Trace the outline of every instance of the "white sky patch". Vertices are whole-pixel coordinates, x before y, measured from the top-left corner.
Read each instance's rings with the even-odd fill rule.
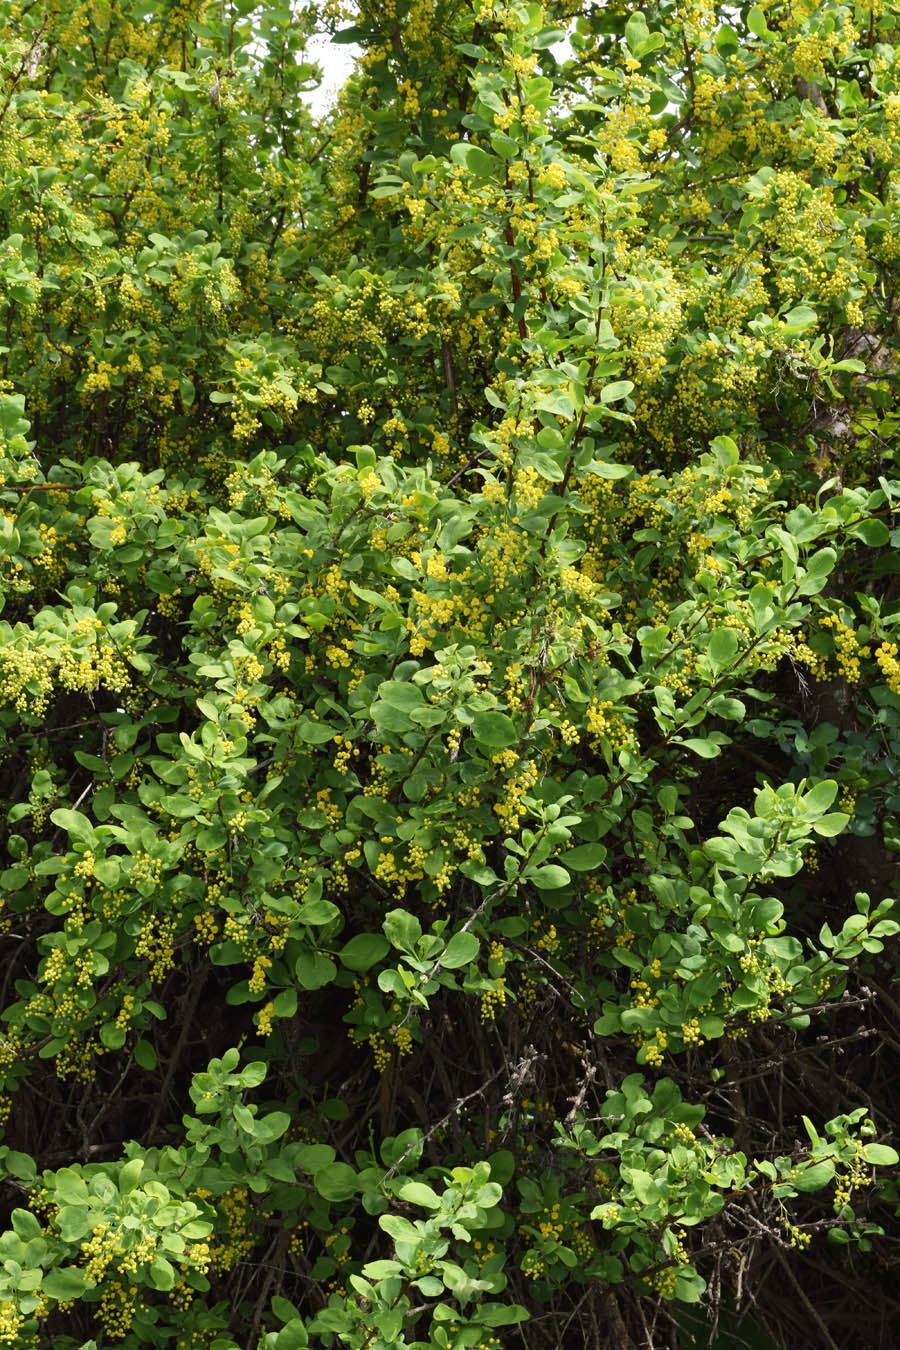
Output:
[[[319,62],[323,70],[323,81],[319,88],[302,96],[315,116],[321,116],[332,106],[340,89],[351,73],[361,50],[356,44],[333,44],[328,34],[320,34],[310,40],[307,50],[309,59]]]
[[[561,65],[574,56],[574,52],[568,36],[560,42],[553,45],[549,50],[557,61]]]

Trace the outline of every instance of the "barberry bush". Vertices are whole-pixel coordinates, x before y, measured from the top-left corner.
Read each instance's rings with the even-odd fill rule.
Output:
[[[896,1248],[896,965],[900,715],[898,376],[900,372],[900,3],[662,0],[639,9],[571,0],[322,0],[0,0],[0,417],[2,893],[0,1347],[248,1350],[636,1346],[890,1345]],[[304,97],[322,78],[308,47],[317,31],[358,46],[357,66],[328,113],[313,116]]]

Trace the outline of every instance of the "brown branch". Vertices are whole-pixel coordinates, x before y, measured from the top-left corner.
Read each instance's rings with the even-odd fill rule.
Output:
[[[794,1274],[778,1242],[773,1245],[776,1258],[783,1269],[809,1317],[818,1330],[826,1347],[830,1350],[840,1350],[831,1336],[825,1324]]]
[[[453,416],[458,417],[458,409],[455,380],[451,348],[448,341],[444,338],[441,348],[446,387],[450,394]]]
[[[25,485],[20,485],[5,483],[0,484],[0,491],[6,491],[24,493],[39,491],[50,491],[57,490],[66,492],[79,490],[80,485],[67,485],[52,483]]]
[[[28,50],[23,56],[19,66],[13,77],[9,91],[0,110],[0,122],[1,124],[8,110],[22,75],[26,70],[35,50],[38,46],[48,20],[46,15]]]
[[[177,1042],[170,1055],[152,1119],[150,1123],[148,1133],[153,1134],[157,1127],[180,1060],[186,1046],[188,1038],[201,997],[205,981],[205,971],[197,970],[197,977],[181,1019],[181,1028]]]

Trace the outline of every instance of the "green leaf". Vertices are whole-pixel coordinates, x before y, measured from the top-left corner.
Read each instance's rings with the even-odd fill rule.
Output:
[[[134,1046],[134,1057],[136,1062],[140,1067],[149,1072],[155,1070],[157,1066],[157,1055],[152,1045],[146,1039],[139,1039]]]
[[[402,711],[409,712],[423,704],[424,698],[421,688],[417,685],[410,682],[391,681],[380,684],[378,691],[378,696],[381,700]]]
[[[198,849],[203,852],[216,853],[223,851],[227,841],[227,834],[225,828],[219,824],[214,826],[201,828],[197,833],[195,842]]]
[[[313,1181],[316,1190],[323,1198],[332,1202],[340,1202],[348,1199],[360,1190],[360,1181],[358,1173],[347,1164],[337,1161],[327,1165],[314,1174]]]
[[[24,1243],[34,1239],[40,1239],[43,1235],[43,1231],[36,1217],[30,1211],[19,1208],[14,1208],[10,1216],[13,1229],[16,1234]]]
[[[834,780],[823,780],[804,794],[802,801],[804,815],[811,820],[828,811],[838,793],[838,783]]]
[[[7,1173],[29,1183],[34,1181],[36,1174],[36,1164],[30,1155],[14,1150],[9,1150],[2,1159],[3,1167]]]
[[[389,941],[380,934],[366,932],[355,936],[339,951],[338,956],[341,962],[346,968],[355,972],[364,972],[383,959],[389,950]]]
[[[487,180],[500,176],[502,161],[497,157],[468,142],[459,142],[451,147],[450,158],[456,163],[465,168],[476,177]]]
[[[241,949],[238,944],[229,939],[222,943],[214,944],[209,950],[209,957],[211,964],[224,966],[237,964],[242,961],[243,957]]]
[[[722,24],[717,30],[715,34],[715,41],[718,52],[729,52],[739,50],[740,42],[737,33],[727,24]]]
[[[818,323],[818,316],[815,310],[804,303],[791,309],[785,316],[781,325],[781,330],[784,335],[797,336],[807,331]]]
[[[441,966],[447,969],[456,969],[469,964],[477,958],[480,946],[479,940],[471,933],[467,931],[459,931],[453,935],[444,950],[440,955]]]
[[[461,875],[483,887],[490,888],[499,883],[500,879],[493,869],[475,859],[467,859],[460,864],[459,869]]]
[[[551,26],[543,29],[531,40],[531,46],[537,50],[542,50],[566,41],[566,30],[560,27]]]
[[[321,722],[313,721],[307,718],[300,718],[295,724],[294,731],[297,738],[304,743],[312,745],[322,745],[334,740],[335,728]]]
[[[648,38],[638,46],[635,52],[636,57],[642,60],[646,56],[665,47],[667,42],[661,33],[655,32],[649,34]]]
[[[746,20],[749,31],[758,38],[762,38],[771,36],[770,30],[768,29],[764,13],[760,6],[756,5],[750,8]]]
[[[119,862],[113,856],[103,859],[96,859],[93,866],[93,876],[109,890],[115,890],[120,883],[121,873]]]
[[[158,1290],[167,1291],[172,1289],[175,1284],[175,1271],[171,1263],[163,1257],[157,1255],[150,1264],[148,1274],[151,1286]]]
[[[412,952],[422,935],[422,929],[418,919],[404,910],[397,909],[388,912],[382,924],[384,933],[391,945],[403,951]]]
[[[94,843],[94,829],[89,819],[80,812],[72,809],[64,808],[58,808],[51,812],[50,818],[53,823],[66,832],[73,838],[90,845]]]
[[[49,1270],[43,1277],[41,1284],[41,1291],[48,1297],[60,1302],[70,1302],[78,1298],[85,1291],[86,1285],[82,1271],[72,1267],[62,1267]]]
[[[398,1193],[399,1197],[408,1203],[429,1209],[440,1209],[442,1202],[440,1196],[428,1185],[420,1182],[410,1181],[402,1186]]]
[[[519,738],[514,724],[508,716],[498,711],[486,711],[475,714],[472,725],[472,732],[479,743],[492,748],[503,748],[516,744]]]
[[[274,1350],[304,1350],[309,1344],[309,1337],[306,1333],[306,1328],[299,1318],[292,1318],[281,1329],[275,1337],[275,1343]]]
[[[294,1017],[297,1011],[298,1001],[297,989],[292,988],[280,990],[273,1001],[273,1016],[280,1019]]]
[[[632,54],[636,54],[639,49],[649,38],[649,31],[646,20],[643,14],[635,11],[628,19],[625,26],[625,36],[627,45]]]
[[[281,1321],[286,1323],[295,1317],[299,1316],[299,1310],[286,1298],[280,1295],[274,1295],[271,1300],[271,1307],[273,1312]]]
[[[119,1170],[118,1181],[120,1192],[124,1195],[129,1194],[137,1185],[144,1169],[144,1160],[140,1158],[135,1158],[124,1164]]]
[[[566,868],[577,871],[593,871],[601,866],[607,855],[607,849],[599,843],[578,845],[562,854]]]
[[[81,1174],[72,1168],[67,1167],[59,1170],[56,1174],[54,1181],[54,1188],[59,1200],[68,1205],[82,1206],[90,1204],[87,1186]]]
[[[419,1230],[408,1220],[398,1215],[386,1214],[380,1217],[378,1221],[381,1228],[397,1241],[415,1243],[419,1238]],[[363,1271],[367,1271],[371,1268],[367,1266]]]
[[[850,816],[842,812],[828,813],[815,821],[812,827],[815,833],[828,838],[834,837],[843,831],[849,822]]]
[[[634,471],[632,466],[613,462],[593,460],[586,467],[586,472],[602,479],[611,480],[621,479],[630,476]]]
[[[896,1166],[900,1160],[900,1156],[892,1147],[875,1143],[868,1143],[863,1146],[862,1151],[865,1161],[872,1165],[881,1166]]]
[[[890,531],[884,521],[870,518],[858,522],[848,527],[847,533],[851,536],[860,540],[869,547],[882,547],[890,541]]]
[[[720,669],[730,664],[734,659],[738,650],[738,634],[731,628],[718,628],[709,633],[707,648],[707,653],[713,665]]]
[[[753,903],[751,912],[753,928],[759,931],[763,929],[775,922],[782,916],[784,909],[782,902],[774,898],[766,898]]]
[[[308,1335],[305,1326],[299,1317],[294,1317],[281,1328],[277,1334],[274,1345],[274,1350],[302,1350],[309,1345]]]
[[[125,1044],[126,1036],[126,1030],[114,1022],[107,1022],[100,1029],[100,1039],[102,1043],[107,1049],[114,1050],[120,1049]]]
[[[237,1102],[232,1109],[232,1113],[236,1122],[242,1131],[251,1135],[255,1134],[256,1126],[254,1114],[245,1106]]]
[[[377,1280],[388,1279],[403,1271],[403,1266],[395,1260],[380,1259],[366,1263],[362,1268],[362,1272],[368,1279]]]
[[[821,1189],[831,1181],[835,1173],[835,1163],[829,1159],[812,1164],[801,1169],[792,1179],[792,1183],[799,1192],[813,1192]]]
[[[276,1111],[268,1113],[256,1122],[253,1132],[258,1143],[267,1145],[282,1137],[289,1128],[293,1120],[289,1113],[282,1111]]]
[[[494,1303],[480,1303],[477,1310],[477,1321],[483,1325],[490,1327],[495,1327],[515,1324],[529,1319],[530,1315],[526,1308],[521,1305],[513,1304],[506,1305]]]
[[[301,906],[298,913],[298,919],[303,923],[310,926],[319,927],[330,923],[339,916],[340,911],[332,902],[319,898],[315,898],[304,902]]]
[[[353,44],[365,42],[371,38],[372,34],[370,28],[360,25],[355,25],[337,31],[331,36],[331,41],[336,44]]]
[[[742,721],[746,715],[746,706],[741,700],[719,694],[710,699],[707,708],[712,715],[720,717],[730,721]]]
[[[309,991],[315,991],[334,981],[337,971],[334,962],[322,953],[317,952],[303,952],[296,959],[294,966],[294,973],[300,988]]]
[[[370,712],[373,720],[378,727],[385,730],[400,733],[408,732],[414,724],[408,711],[382,700],[378,700],[372,704]]]
[[[686,101],[685,92],[671,79],[658,69],[654,73],[654,77],[658,86],[666,96],[667,101],[677,107],[681,107]]]
[[[621,380],[606,385],[600,392],[600,400],[602,404],[608,404],[626,397],[631,393],[634,388],[634,383],[629,380]]]
[[[679,743],[700,757],[706,759],[716,758],[721,752],[721,746],[715,741],[710,738],[692,738],[685,738]]]
[[[322,1144],[311,1144],[309,1145],[291,1146],[292,1152],[291,1156],[295,1159],[297,1166],[309,1174],[315,1174],[334,1161],[335,1155],[334,1151],[330,1146]]]
[[[94,1223],[93,1213],[89,1208],[82,1206],[74,1206],[64,1205],[58,1210],[57,1223],[60,1235],[65,1242],[75,1244],[79,1243],[92,1228]]]
[[[561,866],[554,864],[550,864],[533,870],[529,869],[525,872],[526,879],[542,891],[551,890],[557,890],[569,884],[571,880],[569,873]]]
[[[631,1186],[638,1200],[645,1205],[656,1205],[660,1199],[660,1193],[655,1184],[652,1176],[644,1170],[631,1168],[629,1178]]]
[[[676,1280],[674,1292],[675,1297],[679,1302],[691,1304],[699,1302],[705,1291],[705,1283],[699,1275],[687,1276],[680,1270]]]

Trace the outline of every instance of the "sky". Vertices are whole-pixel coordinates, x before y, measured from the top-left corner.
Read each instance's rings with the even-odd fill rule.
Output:
[[[321,115],[334,100],[339,90],[353,69],[353,64],[361,49],[355,45],[338,45],[331,42],[328,35],[322,34],[313,38],[309,44],[308,51],[310,59],[320,62],[324,73],[323,81],[319,88],[304,96],[314,115]]]

